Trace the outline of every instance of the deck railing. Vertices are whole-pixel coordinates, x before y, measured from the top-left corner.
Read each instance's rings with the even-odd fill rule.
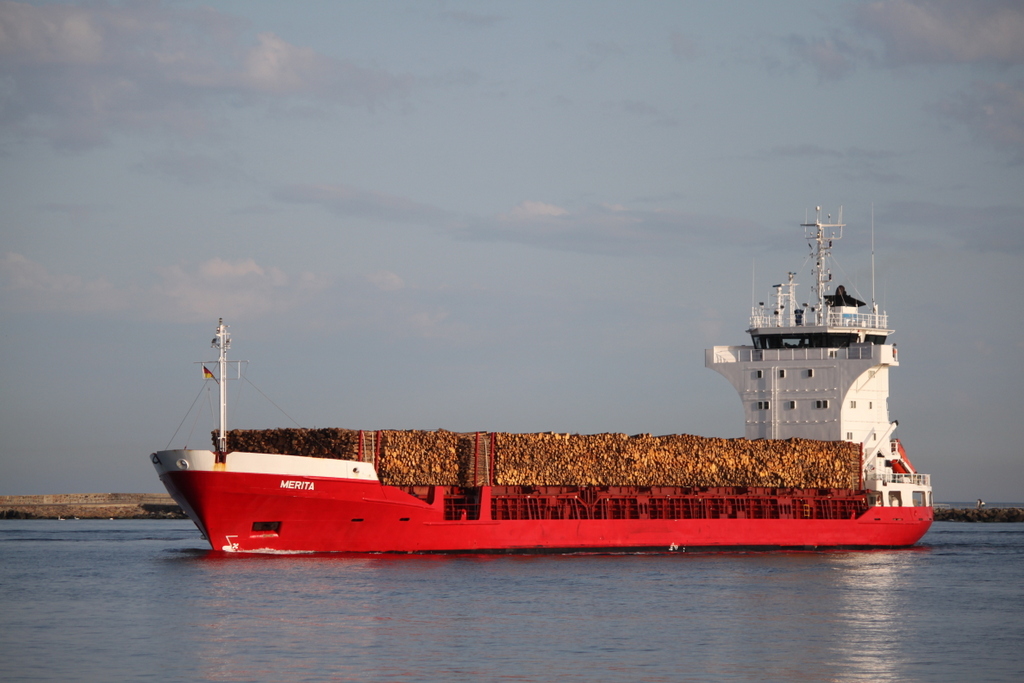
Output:
[[[860,344],[844,348],[817,348],[813,347],[801,348],[757,349],[747,346],[728,346],[716,347],[712,350],[714,363],[765,361],[844,359],[861,360],[881,359],[883,363],[895,360],[888,345]]]
[[[888,325],[887,314],[859,313],[842,313],[832,312],[828,314],[827,327],[849,327],[863,329],[887,329]],[[808,317],[803,318],[803,325],[795,325],[789,316],[763,315],[752,315],[750,321],[751,328],[782,328],[814,326],[813,318]]]
[[[888,473],[874,473],[867,476],[867,481],[879,481],[887,483],[905,484],[909,484],[925,486],[930,486],[930,475],[926,474],[910,474]]]

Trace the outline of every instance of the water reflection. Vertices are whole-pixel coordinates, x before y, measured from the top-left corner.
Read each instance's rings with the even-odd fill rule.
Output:
[[[583,557],[344,557],[322,556],[265,557],[209,556],[186,560],[192,589],[184,596],[199,677],[208,680],[296,679],[326,677],[397,681],[462,679],[515,680],[608,680],[626,678],[653,681],[708,680],[781,681],[892,681],[905,679],[906,659],[905,587],[922,553],[898,551],[858,553],[775,553]]]
[[[900,665],[908,654],[905,650],[905,640],[908,628],[900,583],[907,578],[902,572],[908,560],[913,560],[914,552],[899,551],[865,553],[851,553],[838,558],[835,569],[838,625],[831,647],[834,659],[842,664],[843,676],[837,680],[864,681],[901,681]]]

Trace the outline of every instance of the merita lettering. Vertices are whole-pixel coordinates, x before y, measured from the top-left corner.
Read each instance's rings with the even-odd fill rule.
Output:
[[[292,480],[281,480],[280,488],[306,490],[314,490],[314,482],[310,481]]]

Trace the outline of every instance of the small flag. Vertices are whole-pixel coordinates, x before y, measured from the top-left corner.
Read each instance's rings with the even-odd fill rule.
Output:
[[[203,368],[203,373],[204,379],[214,379],[216,382],[216,379],[213,373],[204,365]]]

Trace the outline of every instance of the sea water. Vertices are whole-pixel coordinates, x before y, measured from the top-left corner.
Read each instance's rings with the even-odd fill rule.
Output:
[[[649,555],[463,556],[226,555],[210,552],[191,522],[163,521],[0,521],[0,679],[7,681],[698,681],[1024,681],[1024,524],[937,523],[917,547],[898,551],[653,554]]]

